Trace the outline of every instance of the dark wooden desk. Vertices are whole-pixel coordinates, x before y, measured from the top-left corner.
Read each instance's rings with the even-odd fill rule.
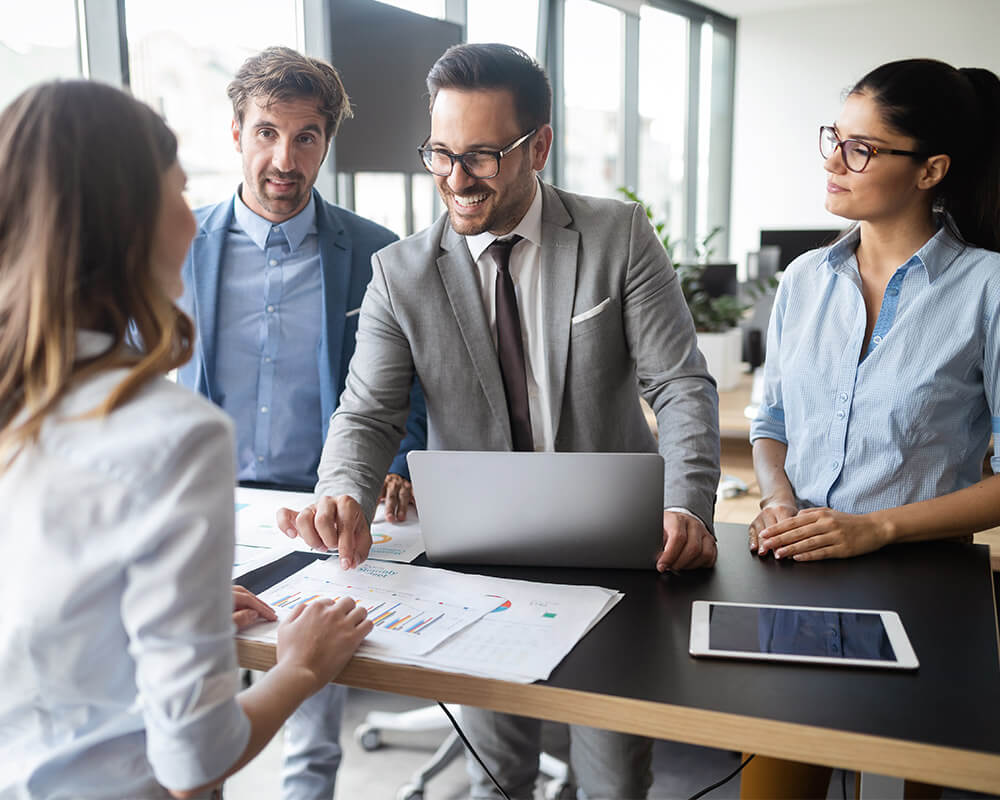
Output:
[[[607,586],[625,591],[625,598],[577,645],[547,681],[526,686],[354,658],[339,679],[344,684],[735,750],[739,750],[995,793],[1000,792],[1000,665],[996,613],[987,548],[973,544],[929,543],[893,547],[859,559],[798,564],[756,559],[747,550],[745,526],[719,524],[720,556],[716,569],[665,576],[638,571],[497,569],[477,570],[504,577]],[[899,611],[922,666],[915,672],[694,659],[687,654],[691,600],[702,599],[893,609]],[[265,669],[274,664],[274,647],[239,641],[240,662],[247,668]],[[248,587],[260,591],[297,566],[280,563],[248,575]],[[312,556],[295,553],[289,561]]]

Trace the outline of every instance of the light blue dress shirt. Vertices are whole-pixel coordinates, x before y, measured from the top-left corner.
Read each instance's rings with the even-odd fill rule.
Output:
[[[932,238],[894,273],[888,284],[871,340],[864,342],[867,319],[855,251],[861,238],[859,227],[831,247],[805,253],[788,267],[779,286],[769,328],[763,402],[751,427],[750,439],[769,438],[788,444],[785,471],[802,506],[827,506],[850,513],[864,513],[928,499],[970,486],[979,481],[991,431],[1000,432],[1000,254],[964,244],[943,224]],[[994,448],[993,472],[1000,471],[1000,449]]]
[[[311,487],[316,481],[316,470],[323,444],[321,402],[317,366],[323,323],[321,269],[316,221],[315,197],[297,216],[277,225],[252,212],[241,200],[238,193],[234,197],[235,219],[227,234],[220,281],[225,290],[219,294],[216,381],[219,404],[237,424],[237,479]]]

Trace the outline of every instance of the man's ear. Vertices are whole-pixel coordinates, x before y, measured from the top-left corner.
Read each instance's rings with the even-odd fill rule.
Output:
[[[232,136],[233,138],[236,151],[240,153],[242,152],[240,138],[241,130],[240,123],[235,119],[233,119],[231,125]]]
[[[553,128],[548,124],[541,126],[533,138],[530,144],[530,151],[532,167],[535,171],[541,171],[544,167],[550,151],[553,139]]]
[[[950,168],[951,158],[945,154],[932,156],[926,160],[922,171],[918,178],[917,187],[924,190],[933,188],[943,180]]]

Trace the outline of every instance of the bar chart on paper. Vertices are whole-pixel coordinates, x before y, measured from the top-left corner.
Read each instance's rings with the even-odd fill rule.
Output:
[[[396,569],[366,564],[356,570],[346,572],[327,562],[316,562],[260,594],[260,598],[273,607],[280,620],[285,618],[298,606],[308,604],[320,598],[338,599],[347,596],[366,609],[375,628],[362,647],[399,654],[418,655],[427,653],[446,639],[470,625],[495,607],[495,603],[485,599],[474,598],[468,605],[446,599],[411,583],[402,589]]]

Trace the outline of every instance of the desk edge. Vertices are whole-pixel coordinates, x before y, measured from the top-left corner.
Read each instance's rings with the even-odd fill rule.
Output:
[[[953,748],[728,713],[559,688],[541,684],[519,684],[353,657],[336,682],[349,686],[463,704],[562,722],[579,724],[714,747],[857,770],[991,793],[1000,785],[1000,755],[978,751]],[[237,639],[238,662],[245,668],[267,670],[275,664],[274,645]]]

